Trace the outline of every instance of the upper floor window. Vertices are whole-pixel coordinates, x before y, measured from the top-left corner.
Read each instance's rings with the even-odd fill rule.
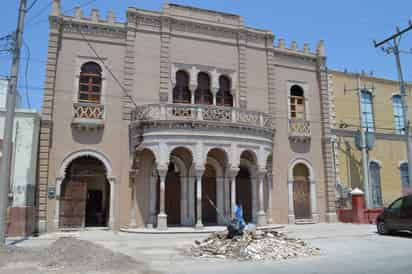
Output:
[[[216,95],[216,104],[219,106],[225,106],[232,107],[233,105],[233,97],[230,91],[231,89],[231,85],[230,81],[228,77],[222,75],[222,76],[219,77],[219,89]]]
[[[400,134],[405,132],[405,121],[403,113],[402,103],[402,99],[400,95],[395,95],[392,97],[393,109],[394,117],[395,129],[396,133]]]
[[[290,115],[291,119],[301,120],[305,120],[306,119],[305,110],[305,100],[303,88],[297,85],[293,85],[290,90]]]
[[[101,67],[97,64],[93,62],[88,62],[83,64],[81,68],[79,83],[79,94],[78,98],[79,102],[90,103],[94,103],[99,104],[101,100],[102,73]]]
[[[373,106],[372,95],[370,91],[366,90],[362,90],[361,93],[361,102],[362,122],[362,127],[366,129],[366,130],[370,132],[374,132],[374,127],[375,129],[374,123]]]
[[[188,74],[184,71],[181,70],[176,72],[176,85],[173,90],[173,103],[179,103],[190,104],[191,102],[191,93],[189,87],[189,78]]]
[[[198,75],[197,80],[198,84],[197,88],[195,92],[195,103],[198,104],[205,104],[209,105],[213,104],[213,94],[211,93],[210,84],[210,78],[208,74],[204,72],[200,72]]]

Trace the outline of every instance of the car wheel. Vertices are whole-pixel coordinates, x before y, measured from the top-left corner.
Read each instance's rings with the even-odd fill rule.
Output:
[[[385,223],[383,221],[379,221],[381,222],[378,222],[377,227],[378,233],[382,235],[386,235],[390,233],[390,232],[387,228]]]

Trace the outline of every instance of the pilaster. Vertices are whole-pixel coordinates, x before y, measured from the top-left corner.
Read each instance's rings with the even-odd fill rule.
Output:
[[[317,48],[317,69],[319,88],[320,92],[321,114],[322,138],[322,148],[325,173],[326,201],[326,217],[328,222],[332,222],[337,219],[336,217],[336,204],[335,206],[336,198],[335,188],[336,180],[336,176],[333,164],[333,160],[332,137],[331,129],[332,125],[331,120],[331,100],[329,92],[329,85],[324,46],[323,41],[320,41]]]
[[[170,18],[166,17],[162,17],[161,21],[160,46],[160,85],[159,98],[160,102],[167,103],[169,100],[169,96],[171,88],[170,85],[170,37],[171,25]],[[167,16],[168,10],[165,8],[164,12]]]
[[[239,30],[237,40],[238,38],[238,72],[239,78],[238,76],[239,81],[238,88],[239,94],[238,103],[240,108],[246,109],[247,107],[247,63],[246,40],[247,36],[246,32],[240,31]]]
[[[135,71],[135,55],[136,23],[133,17],[132,21],[128,21],[126,28],[126,37],[125,54],[123,68],[124,70],[123,85],[127,94],[124,94],[122,98],[123,112],[123,120],[131,120],[130,114],[134,106],[133,102],[131,100],[130,96],[133,96],[134,85]]]
[[[60,42],[59,33],[60,35],[60,24],[50,24],[50,28],[48,44],[48,49],[43,101],[42,108],[40,130],[40,136],[38,166],[39,171],[38,176],[38,187],[37,191],[38,199],[37,217],[38,227],[38,232],[42,233],[47,231],[47,205],[48,201],[47,197],[47,193],[49,177],[49,170],[50,152],[52,144],[53,124],[53,116],[55,88],[55,83]],[[56,6],[53,10],[53,15],[57,16],[59,8]]]

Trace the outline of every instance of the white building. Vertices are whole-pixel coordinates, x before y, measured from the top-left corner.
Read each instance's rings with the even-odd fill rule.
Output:
[[[34,208],[36,176],[37,154],[39,138],[40,115],[34,110],[23,109],[17,108],[14,124],[12,157],[11,182],[11,189],[8,225],[8,236],[20,236],[32,234],[34,227]],[[8,83],[6,79],[0,79],[0,135],[2,140],[4,135],[5,113],[5,108],[7,96],[7,89]],[[2,148],[0,146],[0,160],[2,156],[1,153]]]

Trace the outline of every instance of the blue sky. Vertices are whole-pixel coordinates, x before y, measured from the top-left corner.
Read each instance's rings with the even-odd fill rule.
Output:
[[[298,1],[287,1],[263,0],[259,1],[235,0],[176,0],[170,2],[243,15],[246,25],[259,28],[270,29],[275,35],[276,39],[284,38],[288,47],[292,40],[296,40],[300,48],[306,42],[310,43],[311,49],[315,48],[317,41],[321,39],[325,40],[328,59],[328,66],[333,69],[347,69],[354,72],[364,71],[368,72],[373,71],[374,75],[393,79],[397,79],[394,57],[386,55],[381,50],[373,48],[372,39],[380,40],[393,33],[396,26],[406,27],[409,19],[412,19],[412,1],[406,0],[379,1],[373,0],[355,0],[333,1],[328,0]],[[41,106],[47,49],[48,27],[47,18],[50,8],[45,9],[52,0],[40,0],[27,15],[24,38],[30,49],[31,59],[27,76],[28,82],[28,90],[31,106],[39,110]],[[91,8],[98,8],[104,17],[108,10],[113,10],[119,20],[124,20],[126,8],[130,6],[159,11],[164,1],[158,0],[97,0],[84,8],[84,14],[88,16]],[[0,19],[0,37],[14,30],[17,20],[18,0],[2,0],[2,15]],[[23,48],[22,54],[23,58],[20,70],[19,90],[23,95],[23,106],[27,106],[24,76],[26,65],[27,49]],[[412,82],[412,54],[402,54],[402,60],[405,79]],[[0,77],[9,75],[11,55],[0,52]],[[90,2],[90,0],[62,0],[62,10],[70,10],[75,6]],[[402,49],[407,50],[412,48],[412,30],[402,40]],[[34,0],[28,0],[29,4]]]

